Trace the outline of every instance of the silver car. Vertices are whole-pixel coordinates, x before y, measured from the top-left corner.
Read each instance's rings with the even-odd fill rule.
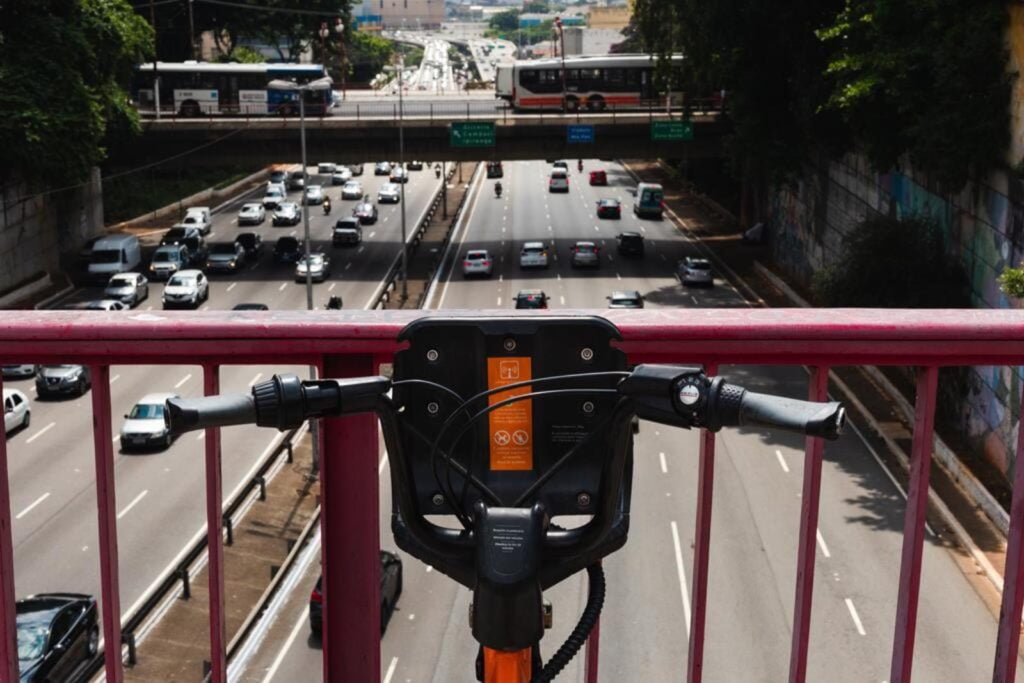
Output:
[[[344,200],[357,200],[362,199],[364,192],[361,184],[357,181],[350,180],[342,187],[341,194],[341,198]]]
[[[342,185],[352,179],[352,171],[346,167],[339,167],[331,176],[331,185]]]
[[[331,263],[330,259],[327,255],[320,253],[314,253],[300,259],[296,264],[295,275],[296,282],[305,282],[308,270],[310,279],[315,282],[322,282],[330,275],[331,269]]]
[[[547,249],[544,243],[540,242],[528,242],[524,244],[520,253],[520,268],[547,268],[549,264]]]
[[[309,205],[318,205],[322,203],[324,199],[324,193],[321,185],[310,185],[305,189],[304,198],[305,203]]]
[[[80,396],[87,392],[91,386],[91,379],[88,367],[81,365],[66,364],[68,365],[45,365],[39,366],[35,381],[37,396],[41,398],[47,397],[73,395]]]
[[[490,277],[493,269],[493,260],[487,250],[469,250],[463,261],[463,273],[465,277],[477,276]]]
[[[15,379],[32,377],[36,371],[36,365],[2,365],[0,368],[0,373],[4,379]]]
[[[157,279],[168,279],[180,270],[187,268],[191,257],[186,246],[178,244],[170,244],[158,247],[154,253],[149,267],[150,277]]]
[[[379,189],[377,197],[379,203],[398,203],[400,200],[400,187],[396,184],[390,183],[386,183]]]
[[[599,253],[601,249],[594,242],[586,241],[578,241],[572,248],[571,267],[599,267],[600,263]]]
[[[123,451],[135,449],[158,447],[167,448],[171,446],[174,436],[167,427],[164,418],[165,404],[168,398],[177,398],[177,394],[167,393],[155,393],[144,396],[125,417],[125,421],[120,431],[120,444]]]
[[[713,286],[713,272],[710,262],[706,259],[700,258],[688,257],[678,263],[678,274],[681,284],[688,286],[696,285]]]
[[[207,279],[203,272],[198,270],[184,270],[171,277],[164,289],[162,297],[163,307],[167,309],[176,306],[185,306],[196,307],[202,302],[208,299],[209,292]]]
[[[246,257],[245,250],[238,242],[225,242],[210,245],[210,250],[206,260],[205,267],[207,271],[236,272],[244,265]]]
[[[251,202],[243,205],[239,211],[237,218],[238,225],[260,225],[264,222],[266,214],[264,206],[259,203]]]
[[[117,300],[133,307],[148,297],[148,279],[140,273],[121,273],[111,277],[104,291],[104,297]]]

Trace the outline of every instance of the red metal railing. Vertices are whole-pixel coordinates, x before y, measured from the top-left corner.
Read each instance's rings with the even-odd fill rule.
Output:
[[[824,400],[831,365],[910,365],[918,367],[916,413],[891,664],[891,681],[910,681],[921,569],[938,367],[952,365],[1024,365],[1024,315],[1016,311],[918,311],[763,309],[600,311],[619,327],[630,362],[700,362],[711,370],[723,364],[809,365],[809,399]],[[217,393],[220,364],[316,364],[327,377],[374,374],[381,362],[390,362],[399,330],[425,311],[349,312],[207,313],[146,315],[56,312],[4,312],[0,329],[0,360],[4,363],[78,363],[92,366],[94,431],[102,592],[102,620],[105,643],[120,643],[116,509],[114,497],[109,378],[109,364],[203,364],[205,393]],[[379,545],[377,469],[378,435],[374,417],[325,420],[321,469],[324,600],[324,681],[370,681],[379,677]],[[789,680],[806,680],[823,441],[806,439]],[[1024,588],[1024,466],[1015,469],[1008,552],[993,681],[1014,680]],[[702,679],[715,451],[714,434],[703,433],[700,444],[688,680]],[[212,681],[226,680],[221,519],[220,443],[217,430],[209,430],[205,440],[210,569],[210,618]],[[0,680],[17,680],[11,518],[5,437],[0,438]],[[122,681],[121,650],[107,647],[105,662],[107,681]],[[597,644],[593,638],[586,656],[587,681],[597,680]],[[1019,431],[1018,452],[1024,444],[1023,430]]]

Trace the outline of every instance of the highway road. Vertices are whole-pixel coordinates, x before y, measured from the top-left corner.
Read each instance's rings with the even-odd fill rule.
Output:
[[[697,251],[671,221],[637,220],[628,210],[632,180],[619,164],[586,160],[585,169],[608,168],[610,187],[590,187],[573,167],[569,194],[547,194],[547,164],[540,162],[505,163],[504,197],[496,199],[489,180],[471,200],[466,228],[457,240],[460,257],[469,248],[488,248],[497,261],[490,280],[468,282],[456,271],[436,290],[430,307],[507,310],[519,288],[543,288],[553,308],[606,307],[605,296],[620,288],[643,292],[648,307],[739,307],[747,305],[731,286],[719,278],[710,289],[683,289],[673,274],[676,261]],[[705,680],[779,681],[787,679],[803,462],[803,439],[743,428],[720,433],[717,446],[705,668]],[[690,585],[695,522],[698,434],[644,423],[637,437],[630,539],[625,548],[605,560],[607,596],[601,622],[600,678],[604,681],[679,680],[686,666]],[[905,504],[901,492],[853,429],[840,441],[825,447],[808,681],[888,680]],[[466,620],[469,592],[406,555],[404,591],[382,644],[382,678],[386,681],[472,681],[476,648]],[[914,673],[919,680],[980,681],[990,677],[997,619],[968,582],[943,540],[931,535],[926,538]],[[309,637],[305,604],[317,570],[315,561],[269,626],[266,643],[245,665],[235,681],[320,681],[320,644]],[[724,367],[721,373],[751,389],[806,397],[807,374],[799,367]],[[575,622],[585,601],[586,582],[576,576],[550,591],[556,624],[541,643],[544,656],[551,656]],[[521,272],[517,257],[522,242],[532,240],[549,241],[558,257],[546,271]],[[584,272],[570,268],[568,248],[581,238],[603,244],[601,268]],[[614,236],[624,228],[639,231],[647,238],[644,260],[624,260],[616,253]],[[389,530],[390,491],[388,469],[381,461],[381,547],[395,549]],[[597,198],[619,197],[627,208],[620,221],[595,218]],[[583,680],[579,657],[558,680]]]
[[[31,398],[32,420],[30,428],[11,434],[8,441],[17,596],[46,591],[100,593],[90,394],[70,400],[36,400],[33,380],[6,380],[4,386],[21,389]],[[205,523],[203,501],[205,494],[203,434],[184,435],[165,453],[120,453],[114,441],[122,611],[127,611]],[[365,226],[361,247],[331,248],[331,228],[337,218],[350,214],[355,201],[340,201],[340,187],[326,188],[334,204],[332,216],[324,216],[320,207],[311,207],[311,232],[315,249],[321,248],[334,258],[333,273],[327,282],[315,285],[315,306],[322,307],[329,295],[342,295],[347,308],[363,308],[369,304],[400,247],[400,205],[381,205],[378,223]],[[211,275],[211,295],[202,310],[228,310],[238,303],[264,303],[272,309],[305,309],[305,285],[294,282],[293,267],[273,264],[271,251],[278,235],[302,235],[302,226],[272,228],[269,216],[263,226],[238,228],[235,216],[242,201],[262,198],[262,186],[246,197],[239,197],[219,207],[209,241],[229,241],[241,230],[261,233],[266,245],[260,261],[233,275]],[[115,366],[111,368],[113,432],[118,435],[123,416],[140,397],[151,392],[175,392],[188,397],[202,394],[202,369],[197,366]],[[223,430],[223,477],[225,498],[261,458],[277,434],[255,428],[237,427]],[[410,232],[440,186],[432,171],[411,171],[406,196]],[[239,391],[277,371],[307,372],[304,368],[229,366],[221,370],[222,391]],[[161,316],[161,283],[151,282],[149,298],[126,316]],[[361,182],[372,197],[386,178],[373,176],[373,160],[367,161]],[[98,298],[99,289],[76,292],[75,300]]]

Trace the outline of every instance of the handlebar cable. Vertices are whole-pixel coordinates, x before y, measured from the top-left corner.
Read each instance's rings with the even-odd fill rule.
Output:
[[[512,507],[520,507],[557,473],[575,454],[589,444],[598,434],[602,433],[610,426],[615,415],[614,410],[610,415],[599,423],[579,442],[571,448],[550,467],[513,502]]]
[[[516,402],[536,398],[544,398],[558,395],[599,394],[618,394],[618,389],[584,388],[564,388],[562,389],[548,390],[517,395],[487,406],[473,415],[453,436],[449,450],[453,451],[462,437],[477,420],[493,411]],[[430,454],[432,468],[434,466],[438,443],[436,438]],[[453,489],[450,501],[454,509],[456,500]],[[472,468],[472,459],[469,464],[469,468]]]
[[[445,433],[460,413],[464,411],[469,404],[496,393],[500,393],[524,386],[542,385],[557,382],[588,378],[611,377],[628,377],[631,373],[627,371],[602,371],[598,372],[575,373],[531,379],[505,385],[480,392],[470,397],[454,408],[439,430],[431,448],[430,457],[431,470],[440,491],[445,492],[445,486],[442,485],[436,469],[436,462],[434,454]],[[454,507],[456,497],[449,477],[445,477],[449,483],[447,494]],[[456,517],[466,526],[471,525],[471,521],[460,511],[455,512]],[[425,379],[416,381],[428,383]],[[410,380],[400,380],[397,384]],[[470,417],[470,423],[476,418]],[[448,451],[454,450],[454,445]],[[448,388],[443,388],[452,393]]]

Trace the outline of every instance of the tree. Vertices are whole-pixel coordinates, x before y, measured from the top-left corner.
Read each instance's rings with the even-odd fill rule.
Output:
[[[65,185],[83,180],[90,169],[104,159],[107,146],[122,141],[138,132],[137,114],[128,102],[127,87],[135,65],[151,56],[153,32],[125,0],[4,0],[0,5],[0,151],[0,174],[52,185]]]
[[[520,12],[515,9],[505,10],[492,16],[488,23],[489,27],[498,31],[515,31],[519,26],[519,20]]]

